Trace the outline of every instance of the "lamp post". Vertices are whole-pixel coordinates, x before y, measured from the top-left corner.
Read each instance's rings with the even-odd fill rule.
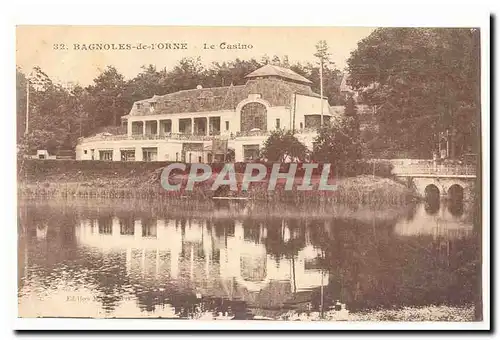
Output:
[[[321,115],[320,126],[323,127],[324,115],[323,109],[324,105],[323,100],[323,72],[324,62],[330,63],[329,58],[330,53],[328,53],[328,46],[325,40],[320,40],[316,45],[316,53],[313,55],[319,59],[320,68],[319,66],[320,80],[320,94],[321,104],[320,102],[321,110]]]
[[[30,76],[26,77],[27,82],[26,89],[26,94],[27,92],[26,99],[26,114],[25,131],[25,136],[27,136],[29,131],[29,104],[30,86],[30,82],[29,77]]]
[[[320,127],[323,127],[323,123],[324,119],[323,114],[323,75],[323,55],[321,55],[320,58],[320,90],[321,104],[320,102],[321,110],[321,116]]]
[[[25,136],[27,136],[29,132],[29,116],[30,112],[29,108],[30,98],[30,91],[31,79],[34,75],[35,69],[32,69],[26,76],[26,107],[25,128],[25,133],[24,131]],[[35,81],[34,84],[35,86],[39,85],[39,81]]]

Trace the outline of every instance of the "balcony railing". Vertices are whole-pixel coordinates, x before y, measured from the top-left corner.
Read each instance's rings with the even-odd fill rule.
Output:
[[[165,133],[167,134],[159,135],[150,134],[142,135],[100,135],[83,138],[78,139],[78,143],[80,144],[84,142],[99,141],[107,141],[130,140],[164,140],[168,139],[183,140],[208,141],[210,141],[219,137],[219,135],[197,135],[177,133]]]
[[[242,132],[242,131],[232,134],[233,139],[234,138],[238,137],[259,136],[268,136],[270,135],[270,131],[264,131],[258,130],[260,131],[246,131]],[[306,134],[317,133],[317,129],[315,128],[305,128],[301,129],[296,129],[295,132],[297,134]]]
[[[221,136],[220,132],[214,132],[210,135],[201,135],[182,133],[165,133],[161,135],[151,134],[145,134],[147,135],[139,134],[129,135],[125,134],[117,135],[105,134],[101,134],[94,136],[82,138],[79,138],[78,143],[97,141],[108,141],[131,140],[164,140],[171,139],[176,140],[209,141],[221,138]],[[270,135],[270,131],[249,131],[243,132],[232,133],[222,138],[235,139],[235,138],[242,137],[261,136],[265,137]],[[296,130],[296,133],[311,133],[316,131],[313,129],[303,129],[299,130]]]

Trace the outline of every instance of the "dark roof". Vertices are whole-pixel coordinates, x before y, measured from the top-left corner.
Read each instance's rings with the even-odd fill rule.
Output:
[[[147,99],[135,102],[130,112],[131,116],[192,112],[197,112],[227,110],[234,110],[239,103],[251,94],[260,94],[261,98],[269,102],[271,106],[276,106],[291,105],[294,93],[316,97],[320,97],[313,92],[310,86],[278,79],[251,79],[244,85],[196,89],[184,90],[160,96],[156,95],[152,98]],[[150,103],[154,103],[154,110]],[[142,104],[140,108],[135,104]]]
[[[254,78],[259,77],[274,76],[282,78],[300,82],[308,84],[312,84],[312,82],[306,78],[289,69],[269,64],[264,66],[247,75],[246,78]]]

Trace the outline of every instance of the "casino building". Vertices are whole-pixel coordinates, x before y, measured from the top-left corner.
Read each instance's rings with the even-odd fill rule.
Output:
[[[245,85],[205,88],[199,85],[196,89],[184,90],[164,95],[156,95],[151,98],[135,102],[128,115],[122,117],[122,122],[127,128],[127,135],[113,135],[106,133],[80,139],[76,149],[76,160],[131,161],[173,161],[210,163],[227,160],[236,161],[250,161],[257,158],[260,150],[272,130],[279,129],[289,130],[294,128],[297,136],[310,150],[321,119],[321,96],[311,90],[311,81],[288,69],[272,65],[266,65],[245,76],[247,80]],[[327,98],[323,98],[323,118],[326,122],[343,114],[344,106],[329,106]]]

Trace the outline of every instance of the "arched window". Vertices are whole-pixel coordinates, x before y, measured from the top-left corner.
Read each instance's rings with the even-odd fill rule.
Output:
[[[267,131],[267,111],[266,107],[262,104],[257,102],[252,102],[244,105],[241,109],[241,132],[247,132],[253,129],[259,129],[263,131]]]

